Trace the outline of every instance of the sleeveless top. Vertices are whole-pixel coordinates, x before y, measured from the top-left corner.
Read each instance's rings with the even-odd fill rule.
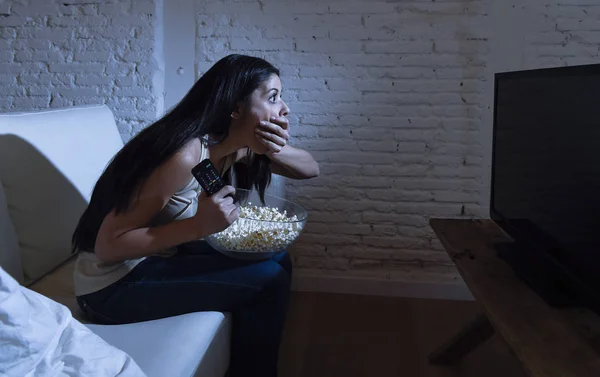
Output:
[[[94,252],[86,251],[80,251],[77,258],[73,275],[75,292],[76,296],[86,295],[100,290],[116,282],[125,276],[138,264],[147,258],[145,257],[116,262],[103,262],[99,260]],[[197,210],[198,198],[202,189],[196,179],[192,177],[190,181],[173,195],[159,213],[154,217],[148,226],[157,226],[166,224],[172,221],[180,220],[194,216]],[[176,253],[176,246],[154,254],[155,256],[170,257]],[[223,172],[227,171],[234,163],[235,154],[226,157]],[[200,161],[206,158],[206,147],[203,142]]]

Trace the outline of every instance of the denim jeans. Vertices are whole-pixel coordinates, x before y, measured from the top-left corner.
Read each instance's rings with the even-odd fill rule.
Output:
[[[244,261],[229,258],[216,251],[202,240],[180,246],[176,255],[166,258],[155,256],[146,258],[121,280],[100,291],[78,297],[79,305],[90,320],[96,323],[119,324],[151,320],[198,311],[219,311],[232,313],[232,338],[230,376],[258,376],[265,377],[276,376],[280,340],[285,320],[291,284],[292,264],[288,252],[282,252],[265,261]]]

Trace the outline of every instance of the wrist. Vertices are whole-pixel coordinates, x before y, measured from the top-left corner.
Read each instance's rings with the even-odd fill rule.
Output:
[[[206,231],[205,232],[206,226],[204,225],[204,221],[199,221],[194,217],[190,217],[180,221],[185,234],[188,241],[192,241],[197,240],[203,238],[208,235]]]
[[[270,150],[267,152],[266,153],[267,157],[274,161],[275,162],[281,162],[282,153],[284,150],[284,148],[281,149],[281,150],[277,152],[277,151]]]

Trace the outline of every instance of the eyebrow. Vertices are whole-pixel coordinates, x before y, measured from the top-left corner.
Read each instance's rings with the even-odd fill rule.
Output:
[[[270,88],[272,89],[269,89],[267,93],[269,93],[273,91],[278,92],[279,92],[279,89],[275,88]]]

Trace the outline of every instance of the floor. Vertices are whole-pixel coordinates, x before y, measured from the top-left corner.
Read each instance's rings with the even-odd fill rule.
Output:
[[[478,313],[475,302],[418,299],[294,292],[281,351],[280,377],[381,377],[401,376],[410,377],[482,377],[525,377],[526,375],[513,355],[500,337],[495,336],[464,359],[459,365],[452,367],[437,367],[429,365],[426,360],[429,353],[457,331]]]

